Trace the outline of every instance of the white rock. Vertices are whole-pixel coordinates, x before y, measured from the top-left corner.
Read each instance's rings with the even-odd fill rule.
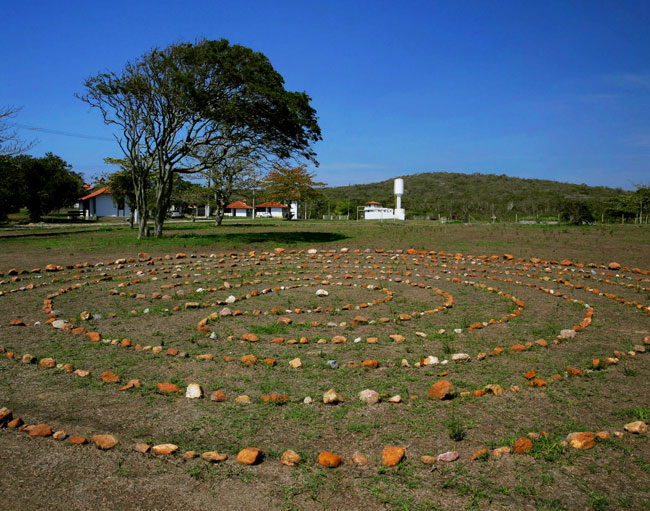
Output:
[[[560,337],[563,339],[571,339],[575,338],[576,334],[575,330],[571,329],[565,329],[560,331]]]
[[[295,369],[300,368],[302,365],[300,358],[293,358],[289,363],[290,367],[294,368]]]
[[[236,299],[234,296],[231,295],[227,298],[226,298],[225,302],[229,304],[235,303]]]
[[[325,297],[329,295],[329,292],[326,290],[322,289],[318,289],[316,292],[316,296],[321,297]]]
[[[453,356],[451,357],[452,361],[469,361],[472,359],[471,358],[468,354],[464,353],[456,353],[451,355]]]
[[[456,329],[454,329],[454,333],[458,334],[462,333],[462,329],[458,328]]]
[[[308,249],[307,253],[310,255],[316,254],[318,251],[319,250],[315,249],[311,248],[313,249]]]
[[[376,404],[379,400],[379,394],[375,391],[370,389],[366,389],[359,393],[359,399],[369,405]]]
[[[52,326],[57,329],[61,329],[65,326],[66,322],[65,320],[56,320],[52,322]]]
[[[309,396],[308,396],[304,398],[303,403],[309,405],[313,404],[313,399]]]
[[[202,389],[200,385],[195,383],[192,383],[188,385],[186,390],[185,397],[191,399],[197,399],[202,397],[203,393]]]
[[[437,365],[439,364],[439,360],[437,357],[433,356],[429,356],[424,359],[424,365]]]

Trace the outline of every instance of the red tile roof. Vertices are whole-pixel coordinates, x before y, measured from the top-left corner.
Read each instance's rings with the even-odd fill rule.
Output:
[[[111,193],[110,188],[106,187],[102,187],[83,197],[78,199],[78,200],[82,201],[99,195],[105,193],[109,194]]]
[[[241,201],[237,201],[235,202],[230,204],[225,207],[225,209],[253,209],[252,207]]]
[[[367,204],[365,205],[381,205],[381,203],[374,201],[370,201],[365,203]]]
[[[277,202],[266,202],[255,206],[256,210],[258,208],[288,208],[288,206]]]

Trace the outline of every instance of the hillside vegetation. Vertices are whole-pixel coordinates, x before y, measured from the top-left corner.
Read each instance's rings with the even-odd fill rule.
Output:
[[[568,203],[579,203],[587,206],[595,218],[600,219],[602,213],[607,214],[607,202],[625,193],[622,189],[580,184],[563,183],[549,180],[516,178],[503,175],[432,172],[402,176],[405,182],[405,193],[402,201],[409,216],[424,216],[466,219],[471,218],[487,220],[494,215],[500,220],[532,218],[556,217]],[[345,214],[349,208],[351,215],[356,215],[356,207],[372,200],[381,202],[385,206],[394,208],[393,179],[368,184],[326,188],[322,192],[329,200],[333,214]],[[327,214],[327,204],[323,214]]]

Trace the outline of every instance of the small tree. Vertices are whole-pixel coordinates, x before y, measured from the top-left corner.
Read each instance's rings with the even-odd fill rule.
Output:
[[[23,184],[23,204],[28,209],[31,223],[41,221],[42,216],[54,210],[73,205],[83,193],[83,180],[81,175],[72,171],[70,165],[58,156],[48,152],[45,157],[35,158],[28,156],[16,156],[17,170]]]
[[[134,228],[134,215],[137,208],[137,202],[136,195],[129,163],[126,159],[119,159],[108,157],[104,158],[105,163],[118,165],[122,168],[120,170],[103,176],[106,184],[110,189],[113,197],[116,201],[123,200],[130,210],[129,222],[130,228]]]
[[[321,192],[316,188],[325,186],[325,183],[314,181],[314,174],[309,172],[305,166],[293,167],[275,166],[264,179],[264,194],[268,199],[291,203],[292,202],[306,201],[315,199]]]
[[[561,204],[560,213],[560,217],[565,221],[575,225],[580,225],[584,223],[590,223],[594,221],[594,218],[591,210],[587,202],[579,199],[567,199]]]
[[[24,205],[25,199],[25,184],[21,174],[22,173],[21,164],[21,158],[8,156],[0,156],[0,220],[7,220],[7,213],[12,213],[17,211]]]

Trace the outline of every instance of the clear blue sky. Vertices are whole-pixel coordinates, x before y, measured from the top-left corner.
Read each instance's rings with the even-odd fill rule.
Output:
[[[103,124],[100,115],[75,98],[85,78],[100,71],[121,69],[125,62],[156,46],[202,38],[224,38],[264,53],[285,78],[287,88],[308,92],[319,115],[324,140],[315,146],[321,166],[316,170],[320,179],[332,185],[371,182],[405,174],[428,171],[480,172],[629,188],[635,183],[650,183],[650,1],[481,1],[295,1],[129,1],[103,2],[5,2],[0,42],[0,105],[24,106],[16,122],[45,129],[110,138],[111,130]],[[23,137],[40,139],[32,154],[53,151],[88,178],[107,169],[102,157],[120,155],[115,142],[22,131]]]

